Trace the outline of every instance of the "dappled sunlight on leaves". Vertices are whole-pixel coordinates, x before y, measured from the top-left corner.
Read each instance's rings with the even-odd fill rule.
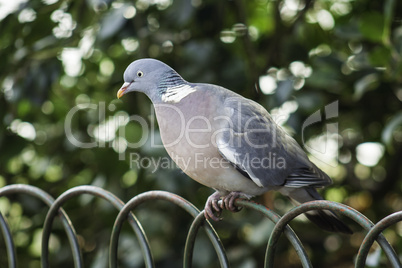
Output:
[[[402,56],[402,9],[400,1],[302,0],[253,0],[247,1],[163,0],[109,1],[0,0],[0,186],[16,183],[35,185],[56,196],[69,188],[84,184],[100,186],[111,191],[125,201],[142,192],[155,189],[174,191],[201,208],[211,191],[191,180],[170,162],[166,161],[167,168],[156,168],[152,159],[170,159],[161,144],[158,128],[149,101],[141,93],[132,93],[123,100],[116,100],[116,93],[122,84],[124,70],[133,60],[148,57],[158,58],[173,67],[188,81],[218,84],[260,102],[298,142],[304,144],[313,161],[333,178],[334,185],[321,191],[327,199],[348,204],[375,221],[402,208],[402,174],[400,162],[402,158]],[[234,267],[261,267],[267,238],[273,226],[258,215],[244,211],[236,215],[224,214],[230,219],[216,225]],[[116,212],[90,197],[70,201],[66,206],[79,233],[86,267],[102,267],[106,262],[106,248]],[[0,199],[0,210],[12,228],[21,267],[37,267],[40,250],[41,223],[44,219],[44,205],[19,195]],[[183,229],[188,228],[186,218],[162,207],[154,206],[151,213],[146,209],[139,210],[139,216],[145,218],[157,264],[180,263],[176,251],[185,239]],[[335,234],[324,237],[302,218],[291,227],[301,234],[315,267],[343,267],[352,260],[364,237],[359,231],[349,240]],[[70,267],[74,264],[62,252],[70,252],[60,226],[56,224],[51,240],[53,267]],[[137,241],[132,232],[125,232],[121,239],[122,265],[141,267],[143,262]],[[216,258],[205,237],[201,236],[194,262],[194,267],[212,267]],[[291,267],[300,264],[293,250],[284,242],[277,251],[277,260],[281,267]],[[338,101],[338,115],[303,128],[303,124],[313,113],[324,118],[327,105]],[[266,194],[264,201],[277,211],[285,212],[292,207],[282,196]],[[399,223],[385,233],[399,253],[402,249],[402,227]],[[372,259],[380,266],[385,263],[374,251]],[[317,157],[309,147],[330,158]],[[332,259],[325,259],[324,250],[331,252]],[[0,267],[6,266],[6,260],[0,258]],[[337,132],[327,129],[336,124]],[[0,255],[4,255],[4,247],[0,244]],[[133,144],[143,144],[133,149]]]

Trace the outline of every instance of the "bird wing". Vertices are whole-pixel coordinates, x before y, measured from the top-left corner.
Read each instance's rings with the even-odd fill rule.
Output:
[[[312,186],[319,187],[331,184],[331,179],[308,159],[306,154],[293,138],[288,135],[281,127],[277,125],[269,114],[262,106],[255,102],[236,95],[235,97],[226,98],[223,102],[224,115],[222,118],[221,128],[217,136],[216,140],[219,153],[246,177],[250,179],[260,187],[278,186],[295,187]]]

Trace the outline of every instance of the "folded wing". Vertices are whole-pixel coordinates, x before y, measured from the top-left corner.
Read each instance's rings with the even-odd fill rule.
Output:
[[[228,98],[224,101],[224,108],[226,116],[222,121],[222,127],[221,131],[217,136],[217,144],[220,154],[242,173],[260,187],[278,186],[295,187],[297,188],[307,186],[320,187],[331,184],[331,179],[311,162],[308,158],[306,154],[293,138],[288,135],[281,127],[277,125],[269,114],[262,106],[254,102],[239,96]]]

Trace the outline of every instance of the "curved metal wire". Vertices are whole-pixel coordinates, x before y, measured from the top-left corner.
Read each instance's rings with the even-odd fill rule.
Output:
[[[191,267],[193,254],[196,238],[196,236],[200,227],[201,227],[205,220],[204,211],[201,211],[195,218],[190,227],[187,237],[185,245],[183,261],[183,266],[184,268]]]
[[[269,261],[273,263],[274,256],[274,252],[281,233],[284,228],[291,220],[305,212],[312,210],[323,210],[321,209],[331,210],[348,217],[355,221],[365,229],[370,230],[374,225],[369,219],[362,214],[356,210],[343,204],[338,203],[324,200],[317,201],[313,201],[304,203],[292,209],[288,212],[277,222],[271,235],[269,240],[269,244],[268,251],[266,257]],[[402,267],[399,259],[395,252],[383,235],[379,235],[377,241],[387,256],[393,267]]]
[[[42,236],[42,267],[48,267],[48,244],[49,242],[52,224],[57,212],[64,203],[73,198],[79,195],[84,194],[90,194],[102,198],[112,204],[116,208],[120,210],[124,207],[124,203],[119,199],[111,193],[101,188],[93,186],[79,186],[68,190],[58,197],[54,202],[50,208],[47,214],[44,225]],[[147,238],[140,223],[132,213],[128,213],[125,217],[129,217],[129,221],[139,241],[142,252],[145,259],[146,267],[154,267],[152,255],[151,251],[149,247],[149,243]]]
[[[312,267],[312,265],[306,251],[297,235],[294,232],[287,224],[283,231],[285,235],[294,248],[300,259],[303,267]],[[281,217],[270,209],[262,205],[252,201],[244,200],[236,200],[236,205],[255,210],[261,213],[268,218],[273,222],[277,224]],[[268,257],[268,253],[271,247],[268,243],[267,247],[264,267],[273,267],[274,263],[272,257],[272,261]]]
[[[44,191],[36,187],[28,185],[20,184],[16,184],[14,185],[10,185],[0,188],[0,196],[5,196],[11,194],[26,194],[34,197],[40,200],[50,207],[54,203],[54,198]],[[63,227],[65,230],[72,250],[74,261],[75,267],[82,267],[82,255],[79,246],[75,230],[68,217],[64,210],[60,208],[59,212],[59,216],[62,222]],[[7,254],[12,258],[9,261],[9,265],[16,263],[15,253],[13,254],[11,250],[15,252],[14,244],[10,244],[7,248]],[[4,231],[8,231],[8,234],[4,237],[11,236],[11,232],[9,230],[4,229]],[[12,245],[12,249],[8,248]]]
[[[402,212],[400,211],[392,214],[386,217],[381,220],[370,229],[363,241],[359,250],[356,260],[356,268],[360,267],[364,267],[367,256],[370,248],[376,239],[379,243],[378,239],[383,236],[380,233],[390,226],[402,220]],[[392,261],[393,267],[402,267],[401,264],[396,262],[396,261]],[[396,257],[399,262],[399,257],[395,256]],[[383,240],[386,241],[384,237]],[[396,255],[395,252],[392,253]]]
[[[132,198],[121,210],[115,221],[111,238],[110,251],[110,267],[117,267],[117,251],[119,235],[121,230],[122,225],[126,218],[129,212],[134,209],[139,205],[147,201],[152,200],[164,200],[172,203],[182,208],[188,213],[195,218],[200,214],[200,211],[192,204],[186,200],[179,196],[168,192],[162,191],[150,191],[138,195]],[[223,246],[217,234],[208,221],[206,221],[208,224],[204,226],[206,230],[207,234],[211,241],[218,255],[219,260],[222,267],[228,267],[228,260]]]
[[[0,214],[0,228],[3,236],[5,240],[5,244],[7,253],[8,265],[9,268],[13,268],[17,267],[16,255],[15,246],[12,237],[10,229],[7,223],[1,213]]]
[[[222,244],[219,237],[212,227],[208,220],[206,222],[204,211],[201,211],[194,219],[189,230],[188,235],[186,241],[183,259],[183,268],[191,267],[194,248],[195,244],[196,236],[200,227],[207,223],[212,230],[212,232],[208,233],[215,249],[218,255],[220,261],[221,267],[229,267],[229,263],[225,252]]]
[[[56,199],[37,187],[26,185],[16,184],[0,188],[0,197],[15,194],[26,194],[38,199],[45,203],[49,208],[43,226],[41,259],[43,268],[49,267],[49,241],[53,222],[57,215],[62,223],[71,247],[74,267],[83,267],[82,255],[75,230],[66,213],[62,208],[65,202],[79,195],[88,194],[101,198],[114,206],[119,212],[115,220],[111,236],[109,250],[109,267],[118,267],[118,242],[122,225],[127,219],[136,236],[140,246],[146,267],[155,267],[149,243],[145,233],[139,221],[131,211],[144,202],[155,200],[165,200],[182,208],[194,218],[188,232],[183,255],[183,268],[191,267],[195,242],[200,228],[204,228],[217,254],[221,267],[229,267],[229,262],[225,250],[219,237],[209,221],[205,220],[204,214],[188,201],[177,195],[163,191],[152,191],[143,193],[134,197],[126,204],[110,192],[96,186],[80,186],[72,188],[63,193]],[[265,267],[273,267],[275,251],[282,232],[296,251],[303,267],[313,267],[306,251],[295,232],[288,226],[289,222],[299,215],[311,210],[331,210],[348,217],[359,224],[364,230],[368,231],[357,254],[355,267],[360,268],[364,267],[368,252],[374,241],[378,242],[393,267],[402,267],[400,260],[392,247],[381,233],[385,229],[397,222],[402,221],[402,211],[389,215],[374,225],[369,219],[359,212],[345,205],[334,202],[321,200],[302,204],[292,209],[281,217],[270,209],[260,204],[246,200],[239,199],[235,201],[236,206],[257,211],[275,223],[274,228],[268,241],[265,257]],[[17,260],[15,247],[10,227],[0,212],[0,229],[5,242],[9,268],[17,268]]]

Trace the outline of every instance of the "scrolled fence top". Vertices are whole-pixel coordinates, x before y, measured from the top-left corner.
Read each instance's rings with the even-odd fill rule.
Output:
[[[214,229],[210,222],[205,220],[204,213],[182,197],[166,191],[149,191],[135,196],[125,203],[109,191],[93,186],[80,186],[69,189],[55,199],[44,191],[36,187],[22,184],[15,184],[0,188],[0,197],[8,197],[16,194],[29,195],[43,202],[48,208],[46,217],[43,224],[41,255],[41,267],[50,267],[49,258],[50,237],[54,220],[57,216],[61,220],[64,231],[67,235],[72,253],[73,262],[75,267],[84,267],[84,260],[77,233],[69,217],[62,207],[67,201],[80,195],[87,194],[100,198],[111,204],[118,212],[112,231],[109,248],[109,267],[117,267],[119,263],[118,252],[121,229],[124,222],[128,221],[138,241],[145,267],[155,267],[151,245],[141,223],[135,215],[135,209],[143,203],[158,200],[163,200],[179,207],[189,214],[193,219],[187,234],[187,239],[184,246],[183,261],[183,267],[192,267],[194,248],[200,227],[204,228],[219,261],[220,267],[229,267],[230,261],[218,233]],[[365,267],[368,254],[373,242],[377,241],[392,267],[402,267],[398,256],[381,232],[395,223],[402,221],[402,212],[397,212],[387,216],[375,224],[362,214],[354,209],[339,203],[328,201],[312,201],[295,207],[281,217],[269,208],[255,202],[241,199],[237,199],[234,204],[245,209],[259,212],[275,224],[267,242],[267,246],[264,260],[265,267],[274,267],[275,252],[280,236],[284,234],[296,252],[303,267],[313,267],[308,255],[302,243],[296,234],[288,224],[296,217],[307,211],[324,209],[333,211],[356,222],[366,234],[356,255],[355,267]],[[0,227],[5,246],[8,267],[17,267],[18,259],[13,233],[7,220],[0,211]],[[350,263],[354,263],[351,258]]]

